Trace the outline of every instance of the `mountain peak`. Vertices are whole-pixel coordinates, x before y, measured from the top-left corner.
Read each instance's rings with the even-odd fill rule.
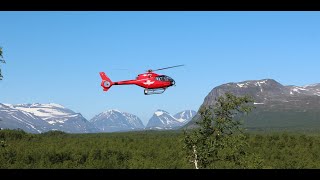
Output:
[[[158,111],[165,112],[167,111],[160,109],[155,110]]]
[[[174,115],[175,118],[179,121],[185,123],[189,122],[196,114],[197,112],[193,110],[187,110],[180,112]]]
[[[225,85],[229,86],[234,84],[238,87],[242,88],[246,88],[254,86],[281,86],[279,87],[283,86],[283,85],[273,79],[262,79],[260,80],[248,80],[246,81],[229,83],[221,85],[221,86],[225,86]]]
[[[47,105],[60,108],[65,108],[65,107],[59,104],[55,103],[51,103],[47,104]]]
[[[121,113],[121,111],[117,109],[109,109],[111,110],[107,110],[107,112],[116,112]]]
[[[279,101],[279,97],[282,97],[281,99],[285,99],[284,97],[289,96],[298,96],[303,94],[308,95],[316,95],[320,96],[320,88],[317,86],[309,87],[305,88],[296,86],[285,86],[281,84],[275,80],[266,78],[267,79],[254,80],[250,80],[239,82],[234,82],[223,84],[212,89],[210,93],[206,96],[202,106],[206,106],[215,105],[217,97],[222,96],[226,93],[231,93],[237,96],[241,96],[248,95],[254,98],[256,103],[263,103],[267,101],[272,100]]]
[[[160,116],[164,114],[170,114],[168,112],[160,109],[157,110],[153,113],[157,116]]]
[[[116,109],[111,109],[106,111],[105,111],[97,115],[90,120],[95,126],[97,128],[101,131],[104,132],[128,131],[133,130],[137,130],[145,128],[141,120],[136,116],[132,114],[126,112],[122,112]]]
[[[4,103],[0,103],[0,107],[9,108],[13,108],[13,105],[11,104]]]
[[[38,103],[33,103],[17,104],[13,106],[19,107],[34,108],[59,108],[66,109],[65,107],[59,104],[55,103],[40,103],[36,102]]]
[[[154,114],[157,116],[160,116],[164,113],[161,111],[156,111]]]
[[[196,112],[191,110],[187,110],[180,112],[174,116],[173,116],[169,113],[166,111],[159,109],[158,109],[149,120],[147,125],[146,128],[147,129],[173,129],[178,128],[182,126],[186,123],[190,121],[196,113]]]

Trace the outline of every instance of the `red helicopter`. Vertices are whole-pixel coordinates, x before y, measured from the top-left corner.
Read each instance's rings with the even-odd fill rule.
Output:
[[[178,66],[174,66],[153,70],[149,69],[146,73],[138,75],[135,80],[127,80],[123,81],[113,82],[110,79],[104,72],[100,72],[100,75],[102,79],[101,85],[103,89],[103,91],[107,91],[114,85],[137,85],[144,88],[144,94],[147,95],[157,94],[161,94],[169,87],[175,85],[175,81],[170,77],[165,75],[160,75],[152,72],[181,66],[185,66],[183,65],[176,65]]]

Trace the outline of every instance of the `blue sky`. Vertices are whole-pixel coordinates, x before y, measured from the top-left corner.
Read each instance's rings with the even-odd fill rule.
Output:
[[[320,12],[136,12],[63,12],[0,12],[1,24],[0,29],[0,46],[2,46],[7,64],[1,66],[4,78],[0,83],[0,102],[13,104],[20,103],[58,103],[80,113],[89,120],[96,114],[109,109],[117,109],[138,115],[145,125],[156,109],[163,109],[173,114],[186,109],[198,110],[205,97],[214,87],[224,83],[268,78],[272,78],[285,85],[303,85],[315,83],[319,83],[320,71]],[[133,79],[139,74],[150,68],[160,68],[184,63],[186,66],[158,72],[174,78],[177,86],[171,87],[162,95],[144,96],[142,87],[134,86],[114,86],[107,92],[103,92],[100,83],[99,71],[104,71],[113,81]],[[130,69],[129,71],[116,69]]]

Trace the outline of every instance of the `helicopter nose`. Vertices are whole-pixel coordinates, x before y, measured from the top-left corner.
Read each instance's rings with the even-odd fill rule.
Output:
[[[175,81],[173,79],[169,82],[171,82],[171,86],[174,85],[175,85]]]

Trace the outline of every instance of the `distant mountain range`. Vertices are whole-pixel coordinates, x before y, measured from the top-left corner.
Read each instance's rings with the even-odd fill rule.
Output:
[[[201,107],[207,107],[216,103],[216,98],[228,92],[235,94],[233,95],[241,96],[248,95],[253,97],[256,108],[249,115],[244,117],[246,127],[252,129],[276,129],[278,128],[283,129],[294,128],[298,129],[305,128],[320,128],[320,84],[315,84],[303,86],[295,86],[293,85],[285,86],[272,79],[263,79],[261,80],[253,80],[234,83],[229,83],[218,86],[212,89],[212,90],[205,98]],[[192,127],[199,118],[197,114],[185,127]]]
[[[60,105],[52,103],[48,104],[41,104],[37,103],[31,104],[19,104],[15,105],[7,104],[0,104],[0,127],[3,128],[15,129],[20,128],[27,132],[36,133],[40,133],[45,132],[51,130],[57,130],[64,131],[70,133],[84,133],[97,132],[98,130],[90,123],[79,113],[76,113],[71,110],[64,107]]]
[[[144,126],[141,120],[136,116],[132,114],[113,109],[114,110],[108,110],[97,115],[89,121],[84,118],[80,113],[76,113],[73,111],[58,104],[51,103],[47,104],[41,104],[37,103],[31,104],[19,104],[15,105],[9,104],[0,104],[0,128],[17,129],[21,129],[27,132],[34,133],[41,133],[52,130],[58,130],[70,133],[87,133],[106,132],[137,131],[147,129],[163,129],[161,130],[179,128],[189,122],[196,113],[195,111],[188,110],[180,112],[173,116],[163,110],[163,114],[159,110],[154,114],[158,114],[157,118],[151,117],[146,128]]]
[[[163,110],[157,110],[153,115],[146,126],[146,129],[176,129],[181,127],[188,123],[196,114],[196,111],[190,110],[183,111],[178,113],[173,116],[171,115],[167,112]]]

